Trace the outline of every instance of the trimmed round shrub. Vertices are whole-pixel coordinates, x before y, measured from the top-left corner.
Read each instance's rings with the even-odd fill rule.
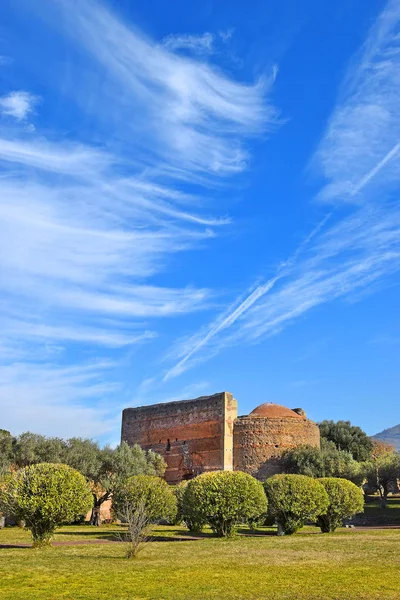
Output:
[[[201,529],[204,524],[208,523],[216,535],[228,537],[234,534],[239,523],[246,523],[257,518],[266,513],[267,507],[267,500],[261,483],[248,474],[238,471],[219,471],[205,473],[188,482],[183,498],[183,518],[190,530]]]
[[[24,521],[25,527],[31,531],[34,547],[49,546],[55,530],[62,525],[75,521],[78,517],[87,513],[93,505],[93,497],[88,484],[82,474],[67,465],[61,464],[40,463],[32,465],[11,473],[5,477],[0,485],[0,507],[7,514],[12,514],[19,521]]]
[[[264,485],[269,503],[270,512],[275,518],[283,533],[289,535],[294,533],[304,526],[307,521],[315,521],[319,515],[326,513],[329,503],[328,495],[323,485],[317,480],[304,475],[280,474],[273,476],[266,480]]]
[[[343,519],[347,518],[364,511],[364,496],[362,490],[353,483],[345,479],[339,478],[320,478],[318,481],[323,485],[328,495],[329,501],[329,505],[326,511],[317,517],[317,524],[323,533],[327,533],[335,531],[335,529],[343,524]]]
[[[126,512],[127,507],[136,508],[143,504],[149,521],[153,523],[163,520],[172,522],[175,519],[177,511],[177,501],[173,491],[164,480],[157,476],[137,475],[129,478],[123,483],[117,487],[113,494],[112,500],[113,512],[118,517]]]

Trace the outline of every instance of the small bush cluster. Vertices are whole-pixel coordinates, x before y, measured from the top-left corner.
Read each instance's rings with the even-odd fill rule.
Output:
[[[248,474],[238,471],[217,471],[205,473],[187,482],[171,487],[160,477],[152,475],[135,475],[114,481],[113,487],[113,512],[128,528],[128,556],[135,556],[139,549],[149,536],[153,524],[161,522],[176,523],[184,522],[191,531],[199,531],[207,524],[217,536],[228,537],[234,535],[239,524],[246,524],[254,528],[272,518],[278,525],[278,532],[282,534],[293,534],[307,523],[316,523],[324,533],[333,532],[344,520],[363,510],[364,499],[361,489],[347,479],[328,477],[318,479],[299,474],[281,474],[272,476],[263,484]],[[0,479],[0,511],[14,515],[17,521],[23,521],[32,534],[34,546],[49,545],[56,528],[76,520],[93,506],[93,492],[86,478],[76,470],[64,464],[41,463],[5,473]]]
[[[182,518],[191,530],[200,530],[207,523],[216,535],[230,537],[235,533],[238,524],[245,523],[258,518],[267,512],[267,499],[263,490],[262,484],[248,474],[238,471],[217,471],[203,474],[188,482],[182,497]]]
[[[271,477],[265,483],[265,490],[268,497],[270,513],[276,518],[281,534],[293,534],[301,528],[308,522],[317,524],[323,533],[332,532],[343,523],[343,520],[363,511],[364,502],[362,490],[349,480],[338,478],[326,478],[316,479],[303,475],[293,475],[284,474]]]

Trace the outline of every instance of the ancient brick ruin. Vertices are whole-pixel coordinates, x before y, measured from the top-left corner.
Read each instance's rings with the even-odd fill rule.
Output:
[[[229,392],[222,392],[211,396],[134,408],[128,408],[123,411],[122,422],[122,440],[132,445],[136,443],[146,450],[150,449],[161,454],[167,462],[165,478],[170,483],[176,483],[182,480],[191,478],[205,471],[222,470],[241,470],[247,472],[260,479],[280,471],[280,456],[285,449],[304,444],[320,447],[319,427],[307,418],[301,409],[289,409],[279,405],[270,403],[261,404],[247,416],[237,416],[237,402]]]

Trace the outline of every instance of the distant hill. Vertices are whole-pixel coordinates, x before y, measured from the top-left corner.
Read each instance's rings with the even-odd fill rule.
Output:
[[[372,436],[373,439],[378,439],[383,441],[394,445],[399,452],[400,450],[400,424],[399,424],[391,428],[385,430]]]

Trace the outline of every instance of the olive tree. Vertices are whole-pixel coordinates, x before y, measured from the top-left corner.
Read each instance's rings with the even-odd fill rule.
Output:
[[[44,462],[51,463],[65,463],[64,454],[65,442],[63,439],[55,437],[48,437],[43,435],[30,432],[25,432],[14,438],[13,437],[12,452],[12,463],[17,467],[23,467]]]
[[[342,525],[344,519],[349,518],[358,513],[364,512],[364,496],[362,490],[353,483],[345,479],[329,477],[330,478],[321,478],[318,480],[324,487],[328,495],[329,503],[327,510],[322,514],[317,517],[317,524],[323,533],[327,533],[335,531],[337,527]]]
[[[3,478],[0,485],[0,509],[7,514],[11,514],[19,520],[24,521],[27,528],[31,531],[34,548],[49,545],[55,530],[63,524],[71,522],[88,511],[92,504],[92,496],[89,486],[82,474],[66,465],[62,464],[38,463],[10,473]]]
[[[162,456],[151,451],[144,451],[138,445],[130,446],[124,441],[116,449],[108,446],[101,449],[95,441],[77,438],[73,438],[67,441],[65,456],[65,462],[81,471],[86,477],[90,483],[93,496],[93,508],[90,522],[94,525],[100,525],[100,507],[113,496],[114,490],[130,477],[138,475],[161,476],[165,473],[166,464]]]
[[[349,452],[355,460],[362,462],[366,461],[370,458],[373,446],[372,441],[360,427],[352,425],[349,421],[340,420],[336,422],[331,420],[323,420],[319,425],[321,437],[333,442],[338,450],[343,450]]]
[[[228,537],[234,534],[239,523],[255,519],[266,513],[267,507],[267,500],[261,483],[248,474],[238,471],[220,471],[204,473],[189,481],[183,496],[183,518],[186,523],[199,526],[208,523],[216,535]]]
[[[9,431],[0,428],[0,476],[4,473],[10,468],[12,461],[12,441],[13,439]]]
[[[322,484],[317,480],[304,475],[288,474],[281,474],[270,477],[264,484],[269,504],[269,511],[275,518],[278,523],[279,529],[279,533],[286,534],[292,534],[304,526],[307,521],[311,521],[315,522],[316,518],[327,511],[329,504],[328,496]]]
[[[374,439],[371,459],[368,464],[368,484],[380,494],[380,504],[381,508],[385,508],[387,504],[387,499],[390,486],[395,487],[400,476],[400,455],[396,450],[394,446]]]
[[[7,466],[22,467],[43,462],[66,464],[79,471],[85,476],[91,487],[93,500],[92,511],[90,522],[94,525],[100,525],[100,510],[102,505],[112,497],[113,489],[122,481],[131,476],[141,474],[160,476],[164,474],[166,465],[162,456],[151,451],[144,451],[138,445],[130,446],[124,441],[116,449],[108,446],[101,448],[97,442],[90,439],[76,438],[64,439],[26,432],[14,438],[7,432],[0,431],[0,472],[2,469],[2,462]]]
[[[355,460],[350,452],[346,450],[339,450],[333,442],[322,438],[321,441],[321,448],[304,445],[289,449],[284,452],[282,456],[282,466],[285,473],[306,475],[312,477],[318,478],[323,477],[339,477],[347,479],[358,485],[361,485],[366,475],[366,465]]]

